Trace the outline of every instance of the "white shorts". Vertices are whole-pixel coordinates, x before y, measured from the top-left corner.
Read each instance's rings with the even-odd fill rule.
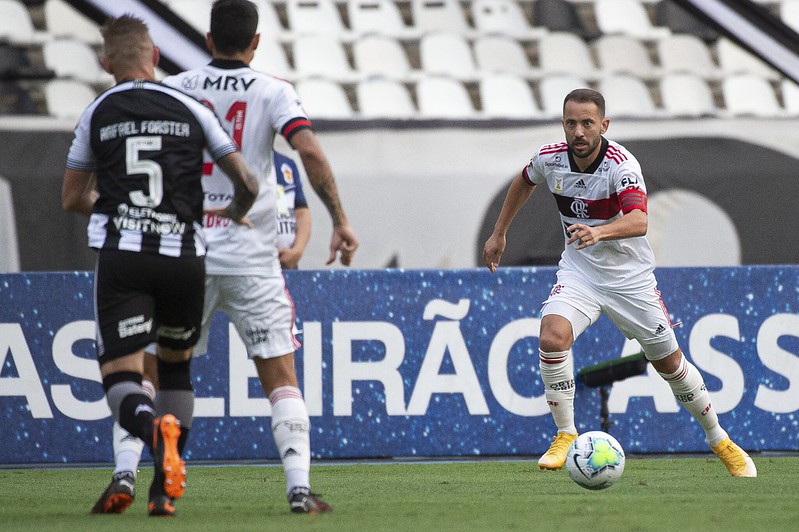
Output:
[[[552,314],[560,315],[572,323],[575,340],[589,325],[594,323],[602,313],[606,314],[627,338],[636,340],[641,344],[648,360],[659,360],[678,350],[678,345],[667,310],[656,287],[645,291],[628,294],[604,291],[591,286],[573,273],[561,270],[557,273],[558,281],[553,287],[549,297],[543,304],[542,316]]]
[[[208,337],[215,313],[220,310],[227,315],[235,327],[244,343],[249,357],[272,358],[293,353],[301,345],[295,336],[295,309],[283,277],[234,276],[206,275],[205,298],[200,339],[195,348],[195,356],[205,354],[208,348]]]

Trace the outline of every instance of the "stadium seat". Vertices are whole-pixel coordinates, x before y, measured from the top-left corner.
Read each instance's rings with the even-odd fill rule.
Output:
[[[349,119],[354,117],[354,112],[343,87],[334,81],[318,78],[309,78],[298,81],[295,86],[304,108],[308,112],[310,119]]]
[[[505,35],[521,40],[536,39],[548,30],[540,27],[533,28],[529,23],[519,3],[514,0],[473,0],[470,8],[476,31],[480,34],[485,35],[496,34]]]
[[[677,4],[672,0],[660,0],[655,6],[654,22],[656,26],[668,27],[675,34],[685,34],[694,36],[708,43],[713,42],[719,37],[718,32],[710,26]]]
[[[617,34],[602,36],[593,43],[600,70],[604,73],[624,73],[633,74],[643,79],[654,79],[660,77],[660,71],[654,65],[645,46],[639,39],[626,35]]]
[[[0,81],[0,115],[30,115],[37,114],[37,108],[28,90],[16,82],[10,81]]]
[[[92,87],[82,81],[66,79],[55,79],[47,82],[44,87],[44,96],[48,114],[58,118],[77,119],[86,107],[98,96]]]
[[[411,119],[415,117],[417,112],[408,89],[401,83],[395,80],[382,77],[373,77],[359,82],[356,86],[356,95],[359,107],[360,117],[368,119]]]
[[[598,89],[604,95],[606,102],[606,115],[612,118],[650,118],[660,116],[655,106],[651,95],[645,83],[639,78],[625,74],[617,74],[604,77],[600,80]]]
[[[780,116],[784,113],[780,108],[773,87],[769,81],[757,75],[744,73],[731,75],[723,79],[721,83],[721,89],[727,112],[732,116],[749,116],[763,118],[772,118]]]
[[[799,0],[781,0],[779,7],[779,13],[781,20],[795,31],[799,32]]]
[[[204,36],[210,31],[210,13],[213,0],[167,0],[166,3],[170,10],[182,18],[188,24]]]
[[[341,16],[333,0],[286,0],[286,13],[289,29],[296,34],[301,35],[305,34],[314,35],[328,35],[347,40],[349,33],[344,26]]]
[[[764,62],[758,57],[741,47],[731,40],[725,37],[721,37],[717,42],[716,46],[716,50],[720,67],[725,75],[743,73],[753,74],[763,78],[775,81],[781,77],[779,73]]]
[[[405,25],[401,13],[394,0],[349,0],[347,4],[347,11],[351,30],[357,35],[365,35],[371,33],[402,39],[417,39],[421,36],[421,32]]]
[[[621,33],[644,39],[658,39],[670,34],[671,32],[667,27],[653,26],[645,7],[639,0],[594,0],[594,4],[597,26],[603,34]]]
[[[719,110],[714,101],[713,94],[706,80],[694,73],[673,73],[664,75],[660,82],[660,90],[662,102],[666,113],[673,117],[689,117],[693,118],[714,116],[718,115]]]
[[[412,79],[412,72],[408,56],[400,42],[394,38],[380,35],[368,35],[352,43],[352,49],[353,61],[358,72],[365,76],[383,76],[402,81]]]
[[[20,272],[20,263],[17,232],[11,186],[7,180],[0,177],[0,247],[3,251],[0,254],[0,273],[13,273]]]
[[[0,0],[0,40],[6,40],[14,44],[27,45],[41,44],[52,38],[49,33],[36,30],[33,23],[30,13],[24,4],[15,0]]]
[[[533,18],[532,22],[534,27],[541,27],[553,32],[564,32],[573,33],[585,39],[592,39],[597,37],[599,33],[595,28],[586,26],[579,15],[576,5],[568,0],[536,0],[533,4]]]
[[[507,73],[530,79],[539,77],[538,71],[533,68],[525,51],[519,41],[502,35],[491,35],[477,38],[473,44],[473,50],[477,66],[482,73]]]
[[[686,34],[675,34],[662,39],[656,44],[661,67],[664,73],[677,72],[686,72],[701,76],[706,79],[713,80],[723,77],[721,71],[714,61],[709,47],[697,36]]]
[[[270,0],[250,0],[255,3],[259,14],[259,20],[257,30],[261,35],[261,39],[269,39],[281,41],[289,40],[291,37],[290,33],[284,28],[282,24],[274,3]]]
[[[423,32],[452,32],[471,37],[473,31],[468,24],[463,10],[458,0],[412,0],[410,5],[414,28]]]
[[[544,118],[528,82],[523,78],[509,74],[494,74],[485,77],[479,81],[479,90],[482,113],[486,118],[519,119],[529,119]]]
[[[350,65],[343,44],[336,38],[330,35],[299,35],[293,42],[293,54],[295,71],[298,77],[320,76],[342,82],[355,82],[360,78]]]
[[[100,45],[103,41],[98,25],[92,20],[88,18],[64,0],[46,0],[43,7],[43,13],[47,32],[57,38],[70,38],[82,41],[92,45]]]
[[[781,94],[782,92],[783,107],[787,115],[793,117],[799,116],[799,86],[793,80],[785,79],[780,83]]]
[[[105,72],[101,66],[96,52],[87,44],[80,41],[68,39],[57,39],[45,43],[42,48],[42,54],[45,66],[53,70],[58,77],[71,78],[105,88],[114,84],[113,76]]]
[[[281,78],[291,80],[296,79],[296,74],[289,63],[286,52],[282,44],[277,40],[262,34],[260,41],[250,65],[254,69]]]
[[[424,35],[419,41],[419,54],[421,69],[427,74],[451,76],[464,81],[476,80],[477,76],[477,69],[470,46],[463,36],[453,33],[438,32]]]
[[[547,74],[559,73],[564,74],[569,74],[589,79],[597,79],[599,76],[588,46],[584,40],[575,34],[564,32],[553,32],[542,37],[538,45],[539,65],[542,73]]]
[[[463,83],[455,79],[441,76],[429,76],[418,80],[416,87],[417,99],[420,118],[447,119],[471,119],[478,116],[467,90]]]
[[[562,115],[564,99],[569,92],[578,88],[588,88],[589,84],[585,79],[569,74],[548,75],[539,82],[539,91],[541,99],[541,107],[545,117],[552,118],[560,118]]]

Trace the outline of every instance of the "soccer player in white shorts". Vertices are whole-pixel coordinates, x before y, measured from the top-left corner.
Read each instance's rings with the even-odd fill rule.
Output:
[[[205,40],[214,58],[209,65],[166,78],[164,84],[180,89],[211,107],[224,127],[238,145],[244,158],[259,176],[259,195],[247,215],[252,228],[234,224],[217,213],[229,200],[231,187],[220,179],[219,169],[208,160],[203,181],[206,216],[203,224],[208,245],[206,260],[206,288],[202,336],[194,351],[201,354],[207,347],[208,329],[215,310],[225,311],[237,328],[257,369],[262,387],[272,406],[271,429],[284,469],[289,507],[292,512],[309,514],[330,511],[331,507],[310,491],[310,429],[309,418],[294,366],[294,352],[300,345],[292,333],[294,322],[293,305],[285,285],[277,250],[276,177],[272,158],[274,134],[281,134],[299,155],[311,184],[330,215],[333,227],[328,264],[340,258],[342,264],[349,265],[359,244],[340,203],[335,179],[295,90],[288,82],[248,68],[261,37],[256,33],[258,14],[255,4],[246,0],[217,0],[212,6],[210,32]]]
[[[485,243],[483,257],[486,265],[493,273],[499,265],[506,243],[506,234],[515,216],[538,185],[545,185],[555,198],[564,231],[565,248],[559,263],[557,281],[543,307],[539,339],[539,364],[547,402],[558,432],[548,450],[538,461],[539,468],[553,470],[563,468],[570,445],[577,437],[574,414],[575,383],[571,348],[576,338],[604,312],[627,337],[640,342],[648,360],[669,385],[677,399],[704,429],[707,443],[734,477],[754,477],[758,473],[749,455],[732,441],[721,426],[700,372],[683,355],[674,334],[654,276],[654,255],[645,237],[647,229],[646,189],[640,166],[634,156],[620,144],[603,138],[610,122],[605,116],[604,96],[592,89],[576,89],[565,96],[562,123],[567,141],[542,146],[511,184],[492,234]]]

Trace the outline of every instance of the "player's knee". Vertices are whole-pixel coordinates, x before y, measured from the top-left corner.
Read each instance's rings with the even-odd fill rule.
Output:
[[[571,346],[571,334],[563,331],[551,330],[542,330],[539,339],[539,349],[545,353],[567,351]]]

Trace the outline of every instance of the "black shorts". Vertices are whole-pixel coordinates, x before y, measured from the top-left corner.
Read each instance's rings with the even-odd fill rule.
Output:
[[[155,341],[164,346],[176,350],[188,349],[196,344],[200,334],[205,286],[205,266],[204,257],[187,257],[175,258],[166,256],[115,250],[101,250],[98,255],[95,276],[95,305],[98,329],[97,348],[100,364],[138,351]]]

